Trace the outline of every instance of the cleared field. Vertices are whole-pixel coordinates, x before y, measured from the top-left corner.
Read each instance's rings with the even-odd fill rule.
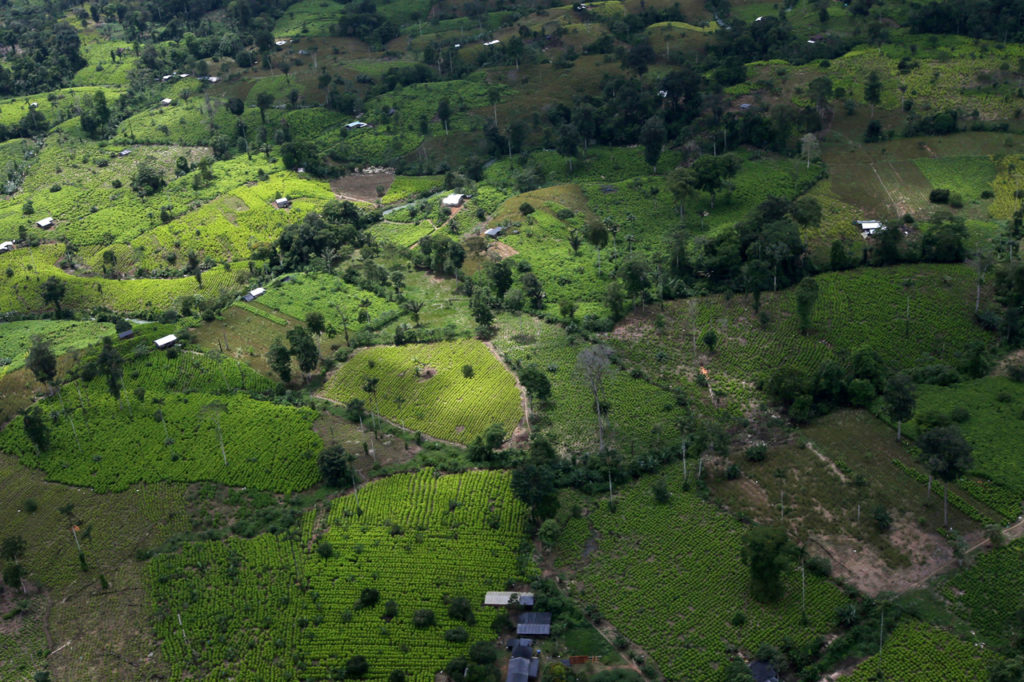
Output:
[[[577,597],[598,607],[602,615],[619,631],[640,646],[656,661],[662,674],[671,679],[716,680],[715,668],[727,660],[730,646],[753,652],[762,644],[779,645],[785,637],[800,645],[832,627],[835,609],[847,601],[840,589],[823,579],[808,575],[806,587],[806,622],[801,623],[801,590],[798,570],[785,573],[785,594],[779,602],[765,606],[749,596],[749,571],[740,560],[741,539],[747,528],[683,488],[682,463],[670,464],[659,477],[665,480],[671,496],[669,503],[657,505],[651,492],[653,477],[644,478],[619,490],[617,510],[609,512],[606,500],[569,495],[565,502],[585,504],[589,512],[568,522],[557,546],[556,563],[575,572]],[[743,623],[735,626],[737,613],[745,614]],[[697,473],[691,466],[690,478]]]
[[[481,608],[484,593],[530,570],[517,562],[527,509],[511,495],[508,472],[475,472],[446,476],[426,468],[414,474],[400,474],[368,484],[353,495],[337,499],[323,520],[306,515],[300,537],[261,535],[254,539],[189,545],[179,554],[155,557],[150,568],[150,595],[163,652],[174,677],[222,678],[240,676],[328,678],[353,655],[365,656],[369,665],[367,679],[384,680],[395,670],[404,670],[408,680],[431,681],[440,666],[466,651],[467,644],[446,641],[445,631],[463,627],[469,642],[494,639],[489,625],[492,613]],[[447,604],[456,597],[467,598],[476,617],[469,621],[449,617]],[[412,619],[418,610],[430,611],[436,623],[416,628]],[[375,589],[379,600],[364,605],[360,603],[363,588]],[[326,557],[317,553],[323,542],[331,545]],[[394,601],[395,613],[385,610]]]
[[[368,409],[405,427],[442,439],[468,444],[493,424],[500,424],[508,437],[523,416],[521,396],[514,378],[483,343],[473,340],[402,346],[378,346],[360,350],[329,378],[323,390],[325,397],[344,402],[359,399],[365,402]],[[374,394],[366,390],[367,381],[378,379]],[[462,369],[468,364],[473,372],[467,377]]]

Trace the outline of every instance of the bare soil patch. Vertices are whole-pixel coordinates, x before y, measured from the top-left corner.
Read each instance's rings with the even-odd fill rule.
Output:
[[[378,201],[377,187],[382,186],[386,192],[396,178],[393,169],[385,172],[375,173],[352,173],[330,181],[331,190],[341,199],[346,199],[374,203]]]

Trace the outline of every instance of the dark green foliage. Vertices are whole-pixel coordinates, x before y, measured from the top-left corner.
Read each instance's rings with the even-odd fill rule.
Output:
[[[287,383],[291,380],[291,356],[287,348],[285,347],[280,338],[276,338],[270,347],[267,357],[268,362],[271,368],[280,378],[282,382]]]
[[[361,655],[350,657],[346,662],[345,667],[345,679],[359,679],[365,676],[369,670],[369,664],[366,658]]]
[[[450,603],[448,609],[448,614],[451,618],[467,622],[471,625],[475,623],[475,617],[472,610],[472,607],[468,599],[464,597],[455,597]]]
[[[772,526],[756,526],[745,535],[741,556],[745,564],[750,567],[751,589],[752,596],[759,601],[767,603],[777,601],[783,595],[783,587],[781,577],[783,570],[789,566],[790,544],[784,528]]]
[[[531,398],[542,401],[547,399],[550,395],[551,389],[551,383],[546,373],[537,364],[529,364],[522,369],[519,374],[520,381]]]
[[[436,619],[433,610],[427,609],[419,609],[414,612],[412,621],[414,626],[417,628],[426,628],[434,625]]]

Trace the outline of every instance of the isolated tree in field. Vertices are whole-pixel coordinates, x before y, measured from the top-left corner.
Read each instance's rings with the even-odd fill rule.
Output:
[[[21,535],[17,535],[5,537],[0,543],[0,557],[6,561],[17,561],[25,552],[27,548],[27,544]]]
[[[41,294],[44,302],[54,305],[58,316],[62,311],[62,302],[65,296],[66,290],[66,286],[63,280],[61,280],[54,276],[51,276],[43,282]]]
[[[610,348],[604,345],[595,345],[583,350],[577,358],[577,367],[580,371],[593,397],[597,419],[597,427],[599,439],[599,452],[603,453],[605,449],[604,436],[604,420],[602,412],[601,399],[604,378],[610,370],[612,353]]]
[[[259,110],[262,124],[266,125],[265,111],[273,106],[274,100],[273,94],[264,92],[257,95],[256,103]]]
[[[369,395],[371,402],[374,406],[373,414],[375,427],[375,433],[378,429],[376,400],[379,378],[375,377],[368,377],[363,387],[363,391]]]
[[[742,561],[750,568],[751,594],[757,601],[764,603],[774,602],[782,597],[784,590],[781,578],[782,573],[789,566],[790,545],[784,528],[773,526],[755,526],[745,535],[741,555]]]
[[[448,127],[452,114],[451,106],[448,98],[444,98],[439,101],[436,113],[439,120],[442,122],[446,136],[448,133]]]
[[[678,205],[681,220],[684,216],[685,204],[695,193],[697,180],[696,176],[690,168],[682,167],[678,167],[671,172],[668,177],[668,187]]]
[[[902,441],[902,423],[913,416],[916,404],[914,393],[915,389],[914,383],[906,373],[899,373],[891,377],[885,388],[884,398],[889,416],[897,422],[897,440]]]
[[[420,319],[419,316],[420,312],[424,306],[424,302],[416,299],[408,299],[402,304],[411,315],[415,326],[419,326]]]
[[[318,312],[311,312],[306,315],[305,321],[306,326],[311,333],[315,335],[319,335],[323,334],[326,328],[324,318],[322,314]]]
[[[305,327],[298,326],[289,330],[286,335],[290,347],[289,353],[296,358],[301,372],[305,375],[315,370],[319,362],[319,352],[311,335]]]
[[[876,105],[880,103],[881,95],[881,89],[882,85],[877,71],[870,71],[865,85],[864,94],[865,101],[871,105],[871,112],[870,116],[873,120],[874,109]]]
[[[607,245],[609,237],[608,230],[600,222],[590,222],[586,228],[586,237],[588,242],[596,248],[597,252],[597,262],[598,268],[600,271],[600,251]]]
[[[3,572],[3,579],[5,584],[12,588],[16,588],[20,587],[24,593],[24,587],[22,581],[25,573],[23,567],[18,563],[12,562],[5,565]]]
[[[973,463],[971,446],[967,442],[958,428],[954,426],[946,426],[933,428],[923,433],[918,439],[917,444],[922,450],[925,463],[931,474],[944,482],[944,520],[943,525],[948,527],[948,484],[961,476],[969,470]]]
[[[529,364],[520,371],[519,375],[520,381],[531,398],[543,401],[547,399],[550,395],[551,387],[550,381],[545,371],[536,364]]]
[[[336,444],[323,448],[318,457],[318,466],[325,484],[331,487],[348,487],[354,480],[354,471],[352,464],[355,458],[340,445]]]
[[[664,123],[660,116],[652,116],[643,125],[640,130],[639,141],[643,147],[645,160],[652,168],[656,174],[657,164],[667,137],[667,135]]]
[[[49,430],[42,411],[38,406],[34,406],[29,410],[25,412],[23,419],[23,426],[25,433],[36,449],[38,455],[48,447],[49,441]]]
[[[802,280],[798,286],[796,294],[797,304],[797,311],[800,323],[801,333],[805,335],[810,330],[813,311],[818,298],[819,292],[817,281],[814,278],[808,277]]]
[[[38,382],[51,386],[52,393],[52,384],[56,376],[57,365],[55,356],[49,344],[38,335],[34,335],[31,339],[32,343],[26,363]]]
[[[485,328],[490,327],[494,319],[494,314],[491,305],[492,301],[486,287],[476,287],[470,299],[470,310],[473,317],[476,322],[480,327]]]
[[[714,328],[710,328],[702,334],[701,340],[707,348],[710,354],[714,354],[718,340],[718,335]]]
[[[806,167],[809,168],[810,163],[820,158],[820,145],[817,137],[812,133],[808,133],[801,137],[801,154],[805,157],[806,163]]]
[[[631,297],[638,300],[643,305],[643,294],[649,288],[651,283],[648,273],[648,265],[640,255],[633,255],[621,265],[620,274]]]
[[[106,378],[108,389],[110,393],[116,400],[120,401],[121,393],[121,382],[123,374],[123,359],[119,351],[114,346],[110,337],[105,337],[100,353],[97,359],[97,371]]]
[[[291,356],[287,348],[285,347],[280,338],[276,338],[271,345],[267,355],[267,361],[271,368],[280,378],[283,383],[287,384],[291,379]]]

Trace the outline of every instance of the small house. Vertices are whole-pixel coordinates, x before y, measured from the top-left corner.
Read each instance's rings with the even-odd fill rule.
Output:
[[[884,224],[877,220],[859,220],[855,222],[859,225],[863,237],[867,238],[875,235],[876,232],[883,231],[888,228]]]
[[[519,615],[516,632],[517,635],[542,636],[550,635],[552,614],[549,612],[528,612]]]
[[[273,202],[277,208],[288,208],[291,204],[291,200],[285,197],[280,197]]]
[[[522,646],[528,647],[532,647],[533,643],[533,640],[526,638],[514,638],[507,640],[506,645],[507,650],[511,651],[517,647]]]
[[[168,75],[164,75],[161,80],[165,82],[173,78],[173,75],[171,74],[166,74]]]
[[[532,606],[534,602],[534,594],[525,592],[497,591],[490,591],[485,594],[484,606],[507,606],[513,603],[513,602],[523,606]]]
[[[442,206],[452,208],[461,206],[466,198],[466,195],[453,193],[446,196],[442,199]]]
[[[186,78],[191,74],[185,73],[181,74],[179,74],[179,78]]]
[[[118,157],[124,157],[130,155],[131,151],[132,150],[126,149],[124,149],[118,152]]]
[[[488,41],[483,43],[484,46],[494,46],[499,44],[501,40],[495,39],[494,40]]]
[[[163,106],[167,106],[172,104],[173,100],[169,98],[164,98],[160,100],[160,104]]]
[[[369,127],[367,123],[357,120],[356,120],[346,124],[346,128],[350,129],[363,128]]]
[[[133,338],[135,333],[133,329],[128,329],[118,333],[118,339],[123,340]]]
[[[219,77],[215,76],[210,76],[206,78],[207,81],[211,83],[217,83],[220,79]]]
[[[157,348],[163,350],[171,347],[177,342],[177,337],[172,334],[156,339],[155,344]]]
[[[54,217],[46,217],[36,222],[37,227],[44,229],[48,229],[54,225]]]
[[[497,226],[489,229],[484,232],[485,235],[493,238],[497,238],[504,230],[504,226]]]
[[[29,107],[30,105],[30,108],[34,109],[38,107],[38,102],[34,101],[31,101]]]
[[[279,39],[274,41],[274,44],[279,47],[283,47],[284,45],[288,44],[289,41],[284,39]]]
[[[265,293],[266,289],[262,287],[258,287],[248,292],[253,298],[257,298]]]
[[[14,241],[5,241],[0,244],[0,253],[5,253],[14,249]]]
[[[538,677],[540,660],[534,657],[532,649],[527,646],[518,645],[514,648],[509,661],[506,682],[527,682]]]

